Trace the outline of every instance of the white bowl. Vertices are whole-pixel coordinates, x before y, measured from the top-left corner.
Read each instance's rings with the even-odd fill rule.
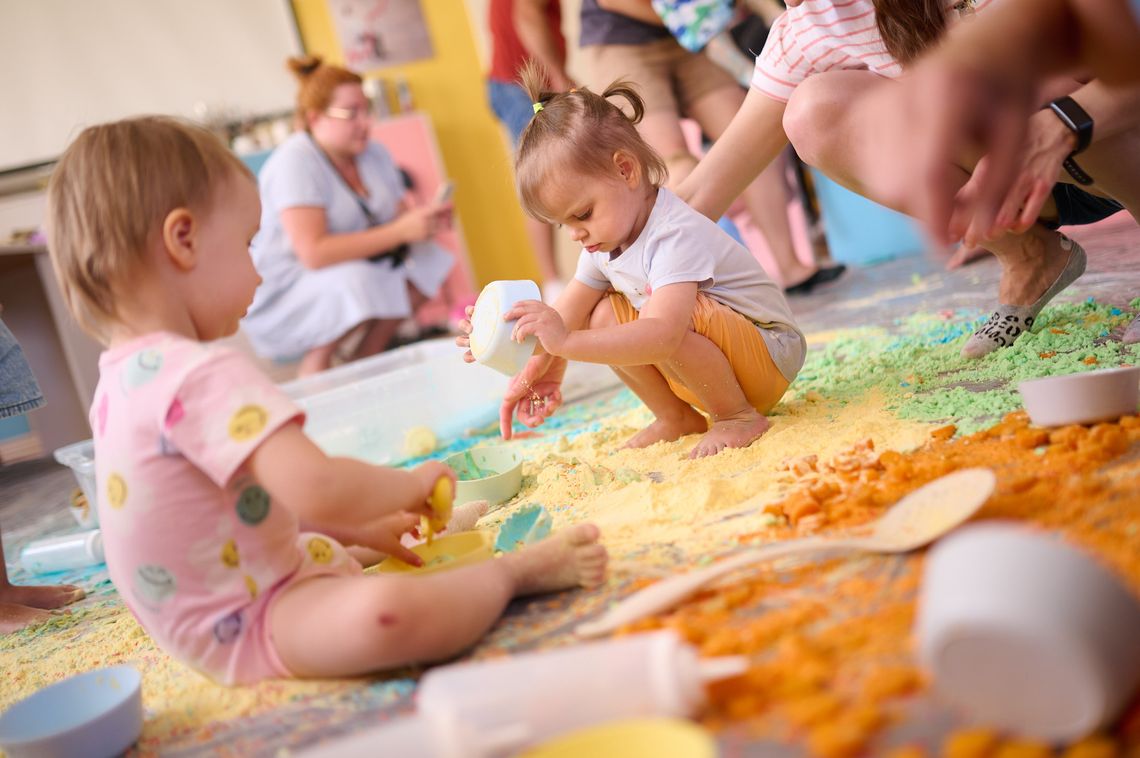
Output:
[[[542,300],[538,284],[528,280],[498,280],[486,285],[477,299],[471,319],[470,349],[476,361],[510,376],[517,374],[533,354],[537,343],[536,337],[529,337],[521,342],[515,342],[511,336],[516,321],[504,321],[504,317],[518,302],[526,300]]]
[[[916,625],[920,657],[930,673],[935,693],[974,721],[1022,736],[1049,741],[1073,741],[1111,722],[1124,707],[1140,682],[1140,603],[1116,577],[1084,553],[1052,535],[1012,523],[984,522],[963,528],[939,542],[926,557]]]
[[[132,666],[120,665],[79,674],[45,687],[13,705],[0,716],[0,746],[10,758],[61,758],[67,756],[83,756],[87,758],[108,758],[122,754],[138,739],[144,721],[140,689],[141,675]]]
[[[1116,419],[1122,416],[1136,413],[1140,398],[1140,366],[1099,370],[1028,380],[1020,383],[1019,390],[1032,422],[1038,426],[1061,426],[1071,424],[1088,424]]]

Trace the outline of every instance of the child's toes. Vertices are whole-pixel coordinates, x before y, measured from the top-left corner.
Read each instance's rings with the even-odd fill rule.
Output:
[[[566,542],[572,546],[583,546],[592,543],[596,543],[600,536],[600,531],[597,526],[591,523],[582,523],[569,528],[566,532]]]

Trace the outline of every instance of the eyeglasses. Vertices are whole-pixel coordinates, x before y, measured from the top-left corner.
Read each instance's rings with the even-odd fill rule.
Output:
[[[331,106],[325,109],[324,114],[334,119],[350,121],[369,117],[368,109],[359,107],[348,108]]]

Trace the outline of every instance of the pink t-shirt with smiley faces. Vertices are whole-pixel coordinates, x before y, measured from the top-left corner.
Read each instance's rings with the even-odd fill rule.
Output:
[[[242,355],[227,348],[198,343],[172,334],[156,333],[107,350],[100,358],[100,378],[89,418],[94,432],[99,515],[109,574],[128,607],[161,648],[185,663],[223,683],[244,683],[289,673],[275,655],[265,622],[270,601],[285,584],[316,573],[357,573],[360,568],[331,537],[301,534],[294,512],[274,501],[251,475],[246,464],[251,453],[283,425],[303,422],[303,412]]]

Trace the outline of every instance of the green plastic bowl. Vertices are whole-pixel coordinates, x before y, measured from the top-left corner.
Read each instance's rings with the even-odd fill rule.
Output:
[[[513,449],[503,446],[477,448],[448,456],[444,462],[456,472],[458,478],[455,503],[457,505],[476,500],[485,500],[492,505],[504,502],[514,497],[521,487],[522,475],[522,458]]]

